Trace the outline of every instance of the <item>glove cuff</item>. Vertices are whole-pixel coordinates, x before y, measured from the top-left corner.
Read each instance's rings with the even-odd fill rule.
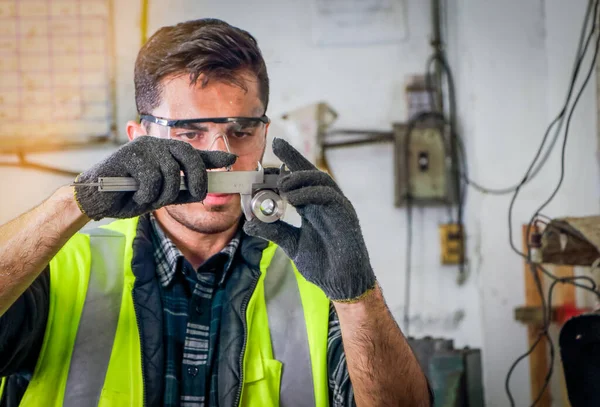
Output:
[[[84,210],[78,197],[77,190],[77,186],[73,187],[73,193],[74,199],[80,211],[85,215],[92,219],[86,211]],[[81,173],[75,178],[74,182],[77,183],[78,183],[80,178],[82,174]]]
[[[347,299],[337,299],[330,297],[330,300],[334,302],[349,304],[360,302],[362,300],[375,290],[377,284],[376,280],[372,287],[368,288],[366,291],[359,295],[355,297]]]
[[[94,215],[91,212],[84,209],[85,193],[83,195],[84,200],[78,193],[78,189],[82,187],[75,186],[73,190],[73,195],[76,203],[79,209],[84,215],[93,220],[96,221],[103,219],[103,216],[98,214]],[[80,173],[75,179],[75,183],[80,182],[80,179],[83,174],[84,173]]]

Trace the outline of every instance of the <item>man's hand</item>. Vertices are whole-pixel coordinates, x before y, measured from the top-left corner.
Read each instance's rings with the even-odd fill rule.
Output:
[[[326,174],[318,170],[297,151],[282,139],[274,139],[273,152],[291,169],[291,174],[281,178],[278,185],[280,194],[295,207],[303,220],[300,229],[281,221],[268,224],[255,219],[245,224],[243,229],[249,234],[259,236],[277,243],[295,263],[300,273],[309,281],[320,287],[334,303],[339,318],[348,369],[357,405],[373,405],[430,406],[427,382],[415,357],[388,309],[377,285],[355,211],[334,181]]]
[[[188,203],[201,201],[206,197],[208,185],[206,169],[222,168],[234,164],[236,156],[220,151],[201,151],[182,141],[163,139],[147,136],[141,136],[121,148],[105,160],[78,176],[77,182],[86,183],[97,182],[98,177],[133,177],[139,184],[139,189],[135,192],[99,192],[97,187],[76,186],[75,197],[83,213],[94,220],[99,220],[105,217],[118,218],[129,218],[153,211],[167,205]],[[181,170],[185,174],[188,191],[180,191]]]
[[[330,176],[318,170],[296,150],[282,139],[274,139],[273,144],[273,152],[290,170],[291,174],[281,178],[278,184],[279,192],[296,209],[303,220],[300,229],[282,221],[268,224],[255,219],[244,224],[246,233],[272,241],[281,247],[294,262],[300,273],[309,281],[320,287],[332,301],[343,302],[355,302],[375,287],[376,279],[370,264],[368,253],[363,239],[357,216],[353,207]]]

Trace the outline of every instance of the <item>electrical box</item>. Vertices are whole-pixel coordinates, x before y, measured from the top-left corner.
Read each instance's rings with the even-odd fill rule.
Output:
[[[449,204],[455,201],[451,185],[450,159],[446,148],[447,130],[446,126],[415,126],[408,136],[406,124],[394,124],[395,156],[395,185],[395,203],[397,207],[404,206],[409,195],[413,205],[432,204]]]
[[[457,224],[444,224],[439,226],[441,249],[441,263],[445,265],[454,265],[463,263],[464,251],[464,238],[462,225]]]

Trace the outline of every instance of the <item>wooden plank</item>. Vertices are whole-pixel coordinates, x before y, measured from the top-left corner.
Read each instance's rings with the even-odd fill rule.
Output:
[[[536,347],[529,357],[530,375],[530,383],[532,402],[536,399],[544,385],[546,376],[548,369],[548,359],[547,342],[543,339]],[[525,306],[541,306],[542,302],[536,285],[534,276],[528,263],[524,260],[525,296]],[[528,325],[528,343],[530,347],[538,338],[540,331],[540,326]],[[547,387],[537,405],[539,407],[551,407],[551,400],[549,388]],[[527,254],[528,248],[527,239],[528,229],[528,225],[523,225],[522,230],[522,240],[523,252]],[[536,272],[541,280],[540,272]]]
[[[543,262],[547,264],[590,266],[600,255],[600,216],[589,216],[587,217],[555,219],[550,222],[544,230],[542,238],[542,254]]]

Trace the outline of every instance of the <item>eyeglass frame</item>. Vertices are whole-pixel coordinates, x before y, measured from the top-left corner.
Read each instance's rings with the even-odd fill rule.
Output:
[[[140,115],[140,121],[144,120],[156,124],[167,127],[177,127],[200,123],[213,123],[218,124],[231,123],[242,120],[255,121],[259,121],[265,124],[270,123],[270,118],[266,115],[259,117],[223,117],[207,118],[185,119],[168,119],[146,114]]]

